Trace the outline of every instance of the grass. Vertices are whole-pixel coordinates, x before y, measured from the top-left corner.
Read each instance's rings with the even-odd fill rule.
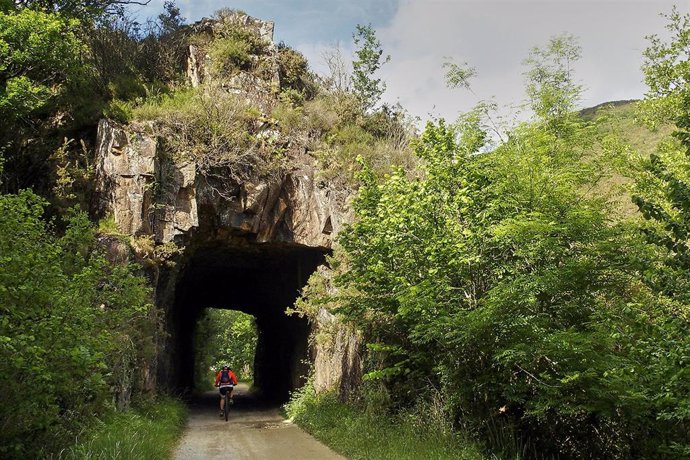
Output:
[[[583,111],[583,119],[588,120],[599,120],[598,130],[601,134],[616,134],[628,145],[641,154],[648,155],[656,150],[657,145],[669,136],[674,128],[671,124],[660,125],[656,130],[652,130],[647,127],[639,120],[638,109],[639,101],[619,101],[621,102],[603,104]]]
[[[602,163],[604,176],[590,191],[592,195],[606,198],[610,203],[611,218],[616,221],[641,218],[637,206],[632,202],[630,189],[639,168],[639,161],[646,158],[657,149],[658,144],[663,140],[669,138],[674,128],[669,124],[661,124],[655,130],[651,130],[641,122],[640,101],[617,101],[582,110],[580,113],[584,120],[596,122],[597,135],[603,139],[601,145],[595,146],[592,152]]]
[[[302,392],[286,406],[286,411],[294,422],[334,450],[351,459],[481,459],[486,458],[481,452],[480,448],[457,433],[443,433],[431,428],[426,428],[383,413],[369,413],[347,404],[341,403],[333,393],[318,395]]]
[[[191,110],[196,109],[199,104],[199,91],[193,88],[187,88],[147,99],[137,106],[131,108],[131,118],[135,120],[155,120],[164,118],[171,113],[178,112],[186,113]]]
[[[128,460],[169,459],[185,424],[187,412],[184,406],[180,401],[170,397],[158,397],[156,401],[140,405],[128,411],[111,414],[103,419],[89,431],[82,436],[78,443],[67,450],[59,457],[67,460],[88,459]]]

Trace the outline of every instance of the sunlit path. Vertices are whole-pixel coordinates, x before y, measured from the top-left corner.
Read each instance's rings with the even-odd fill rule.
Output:
[[[175,460],[204,459],[337,459],[343,458],[282,417],[278,407],[263,403],[249,394],[247,386],[241,383],[236,389],[235,403],[230,414],[230,420],[226,422],[218,416],[218,398],[216,392],[209,392],[194,400],[190,405],[190,416],[187,428],[175,454]]]

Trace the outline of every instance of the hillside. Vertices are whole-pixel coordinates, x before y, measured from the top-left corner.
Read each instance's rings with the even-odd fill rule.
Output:
[[[631,100],[606,102],[590,108],[582,109],[580,113],[585,120],[598,122],[598,129],[601,134],[614,134],[633,149],[645,155],[652,153],[660,142],[668,137],[673,130],[673,126],[669,124],[663,125],[655,130],[651,130],[640,121],[637,112],[639,101]]]
[[[639,167],[639,160],[646,159],[657,150],[659,143],[669,138],[674,128],[671,124],[663,124],[653,131],[640,120],[639,105],[640,101],[625,100],[603,103],[593,107],[584,109],[579,112],[583,119],[596,125],[597,137],[601,140],[592,151],[603,165],[601,180],[590,190],[593,196],[603,197],[611,202],[611,216],[615,219],[639,218],[640,214],[637,206],[633,203],[631,193],[632,178]]]

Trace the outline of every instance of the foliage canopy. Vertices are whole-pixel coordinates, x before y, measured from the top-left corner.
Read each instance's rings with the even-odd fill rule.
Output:
[[[647,242],[635,223],[610,220],[609,203],[590,192],[608,169],[601,156],[592,154],[598,143],[596,126],[572,113],[581,88],[573,81],[572,66],[580,51],[575,41],[568,37],[554,37],[546,47],[534,49],[528,62],[527,91],[536,118],[513,129],[505,142],[489,152],[484,147],[490,139],[481,118],[482,108],[464,115],[457,124],[430,123],[414,145],[415,153],[423,161],[421,177],[411,177],[399,170],[379,180],[365,164],[355,205],[357,221],[339,234],[340,249],[336,254],[334,289],[324,292],[311,287],[300,305],[307,310],[327,304],[366,334],[368,379],[382,382],[398,409],[420,394],[420,381],[429,392],[440,389],[450,423],[496,441],[495,431],[512,431],[526,451],[577,458],[583,451],[594,457],[658,456],[687,453],[687,392],[684,365],[688,356],[688,308],[683,297],[659,290],[643,275],[657,270],[664,253]],[[497,443],[490,447],[507,455],[522,454],[523,448]],[[324,283],[317,274],[309,286]]]

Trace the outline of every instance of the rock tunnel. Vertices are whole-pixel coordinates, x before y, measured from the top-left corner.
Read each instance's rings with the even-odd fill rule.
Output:
[[[282,243],[269,243],[257,244],[246,243],[237,245],[208,244],[195,249],[182,265],[175,279],[175,295],[167,314],[168,344],[168,364],[162,369],[168,386],[178,392],[186,392],[194,387],[195,349],[194,339],[196,322],[204,308],[217,308],[239,310],[256,318],[258,336],[254,367],[254,384],[262,397],[270,401],[283,402],[288,399],[290,391],[302,385],[309,366],[309,353],[308,340],[310,327],[306,319],[284,314],[287,307],[292,306],[309,277],[324,260],[324,253],[322,249]]]

